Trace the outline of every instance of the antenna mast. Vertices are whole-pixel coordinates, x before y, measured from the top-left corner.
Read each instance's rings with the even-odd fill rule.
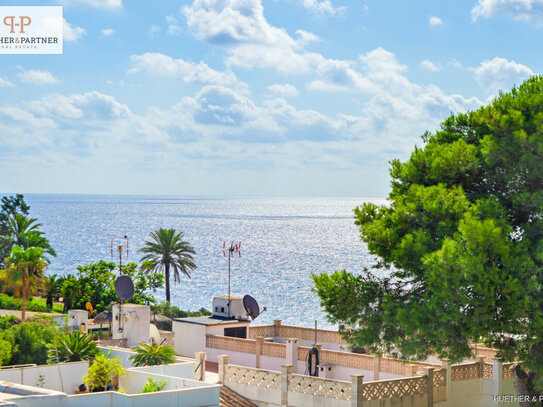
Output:
[[[111,256],[113,260],[114,254],[114,249],[118,252],[119,258],[119,275],[122,275],[122,260],[123,252],[126,248],[125,254],[126,252],[125,257],[128,258],[129,252],[129,241],[127,235],[123,235],[125,236],[122,238],[111,239]]]
[[[223,254],[226,258],[228,252],[228,298],[227,307],[228,317],[230,317],[231,289],[230,291],[231,283],[231,259],[236,252],[238,255],[238,257],[241,257],[241,241],[236,244],[232,241],[227,248],[226,243],[227,242],[223,242]]]

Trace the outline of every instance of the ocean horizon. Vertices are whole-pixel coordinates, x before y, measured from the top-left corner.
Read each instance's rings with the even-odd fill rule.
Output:
[[[364,202],[386,203],[385,198],[282,197],[167,196],[141,195],[28,194],[24,198],[30,206],[30,216],[37,218],[58,256],[52,259],[47,274],[74,274],[78,265],[104,260],[113,262],[110,251],[110,240],[127,235],[130,242],[129,262],[138,262],[141,256],[137,252],[149,233],[160,227],[177,229],[183,232],[196,251],[197,270],[188,278],[182,276],[180,284],[171,286],[171,304],[186,310],[211,309],[212,296],[227,295],[228,260],[223,255],[223,242],[241,242],[241,257],[232,258],[231,279],[232,295],[252,295],[266,311],[255,321],[256,325],[271,323],[273,319],[282,319],[284,324],[313,327],[316,320],[321,328],[335,328],[326,318],[320,307],[318,298],[311,290],[312,285],[311,274],[345,269],[357,273],[376,262],[360,239],[358,227],[354,224],[353,209]],[[155,297],[164,300],[164,290],[158,290]]]

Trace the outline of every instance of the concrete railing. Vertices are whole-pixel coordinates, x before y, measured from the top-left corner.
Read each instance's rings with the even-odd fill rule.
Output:
[[[511,364],[505,364],[495,358],[492,363],[485,363],[482,357],[477,362],[451,365],[445,360],[442,368],[411,366],[415,375],[410,377],[364,382],[362,374],[351,375],[351,381],[337,380],[307,376],[293,373],[292,364],[281,365],[281,372],[233,365],[228,364],[228,355],[219,355],[219,383],[224,384],[255,402],[271,406],[299,406],[318,405],[326,407],[352,407],[357,406],[372,407],[393,405],[399,407],[424,407],[442,403],[472,407],[484,405],[492,405],[496,396],[514,394]],[[507,406],[518,406],[518,403],[506,403]]]
[[[434,375],[434,368],[426,368],[423,375],[415,377],[378,381],[363,383],[363,375],[352,375],[351,381],[344,381],[320,378],[292,373],[292,365],[283,365],[281,372],[237,366],[228,364],[228,355],[219,355],[219,382],[257,403],[272,405],[298,407],[313,405],[344,407],[359,407],[375,400],[382,401],[386,399],[394,399],[395,405],[401,406],[405,405],[427,407],[433,406],[435,398],[434,394],[440,391],[446,384],[443,379],[447,374]]]

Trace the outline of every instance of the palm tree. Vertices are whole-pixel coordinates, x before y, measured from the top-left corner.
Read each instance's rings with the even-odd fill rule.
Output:
[[[63,335],[55,339],[55,341],[51,344],[47,344],[48,350],[48,363],[52,364],[64,362],[80,361],[83,360],[92,361],[98,353],[98,348],[91,335],[76,330],[67,335]]]
[[[29,293],[31,287],[35,287],[43,283],[44,279],[43,271],[46,266],[44,259],[44,249],[37,247],[32,247],[25,249],[15,244],[12,249],[11,254],[6,261],[8,268],[5,272],[10,280],[15,281],[21,281],[22,288],[21,298],[22,296],[21,319],[25,321],[26,304]]]
[[[57,274],[53,274],[46,278],[46,305],[48,309],[53,309],[53,305],[54,299],[60,295],[61,290],[64,280],[63,276],[59,278]]]
[[[128,358],[133,364],[134,367],[160,365],[174,363],[175,361],[175,352],[171,346],[164,346],[153,343],[149,345],[143,343],[139,343],[139,346],[135,346],[131,348],[135,353]]]
[[[142,262],[140,269],[146,272],[159,272],[164,273],[165,277],[166,291],[166,301],[170,303],[170,269],[173,269],[174,283],[180,283],[180,272],[190,278],[190,272],[197,268],[193,256],[195,252],[193,248],[188,242],[183,240],[183,232],[178,232],[174,229],[163,229],[161,228],[149,234],[150,240],[144,242],[144,246],[138,251],[144,254],[140,261]]]
[[[26,249],[30,247],[40,247],[48,254],[54,257],[56,254],[54,250],[51,246],[48,240],[44,237],[44,233],[38,230],[42,226],[36,218],[31,218],[27,216],[16,213],[8,219],[8,226],[9,234],[6,238],[12,241],[13,245],[17,245]],[[44,260],[49,263],[49,261],[46,257]]]

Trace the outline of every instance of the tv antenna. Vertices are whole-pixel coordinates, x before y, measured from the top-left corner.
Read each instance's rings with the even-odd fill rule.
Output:
[[[126,234],[123,238],[119,238],[111,239],[111,257],[114,258],[114,252],[118,253],[119,257],[119,274],[122,275],[122,261],[123,253],[125,253],[125,257],[128,258],[129,252],[129,240]]]
[[[238,257],[241,257],[241,241],[236,244],[232,241],[228,247],[224,241],[223,243],[223,253],[224,257],[228,257],[228,301],[227,303],[228,317],[230,317],[231,290],[230,291],[231,283],[231,259],[236,252],[238,255]]]

